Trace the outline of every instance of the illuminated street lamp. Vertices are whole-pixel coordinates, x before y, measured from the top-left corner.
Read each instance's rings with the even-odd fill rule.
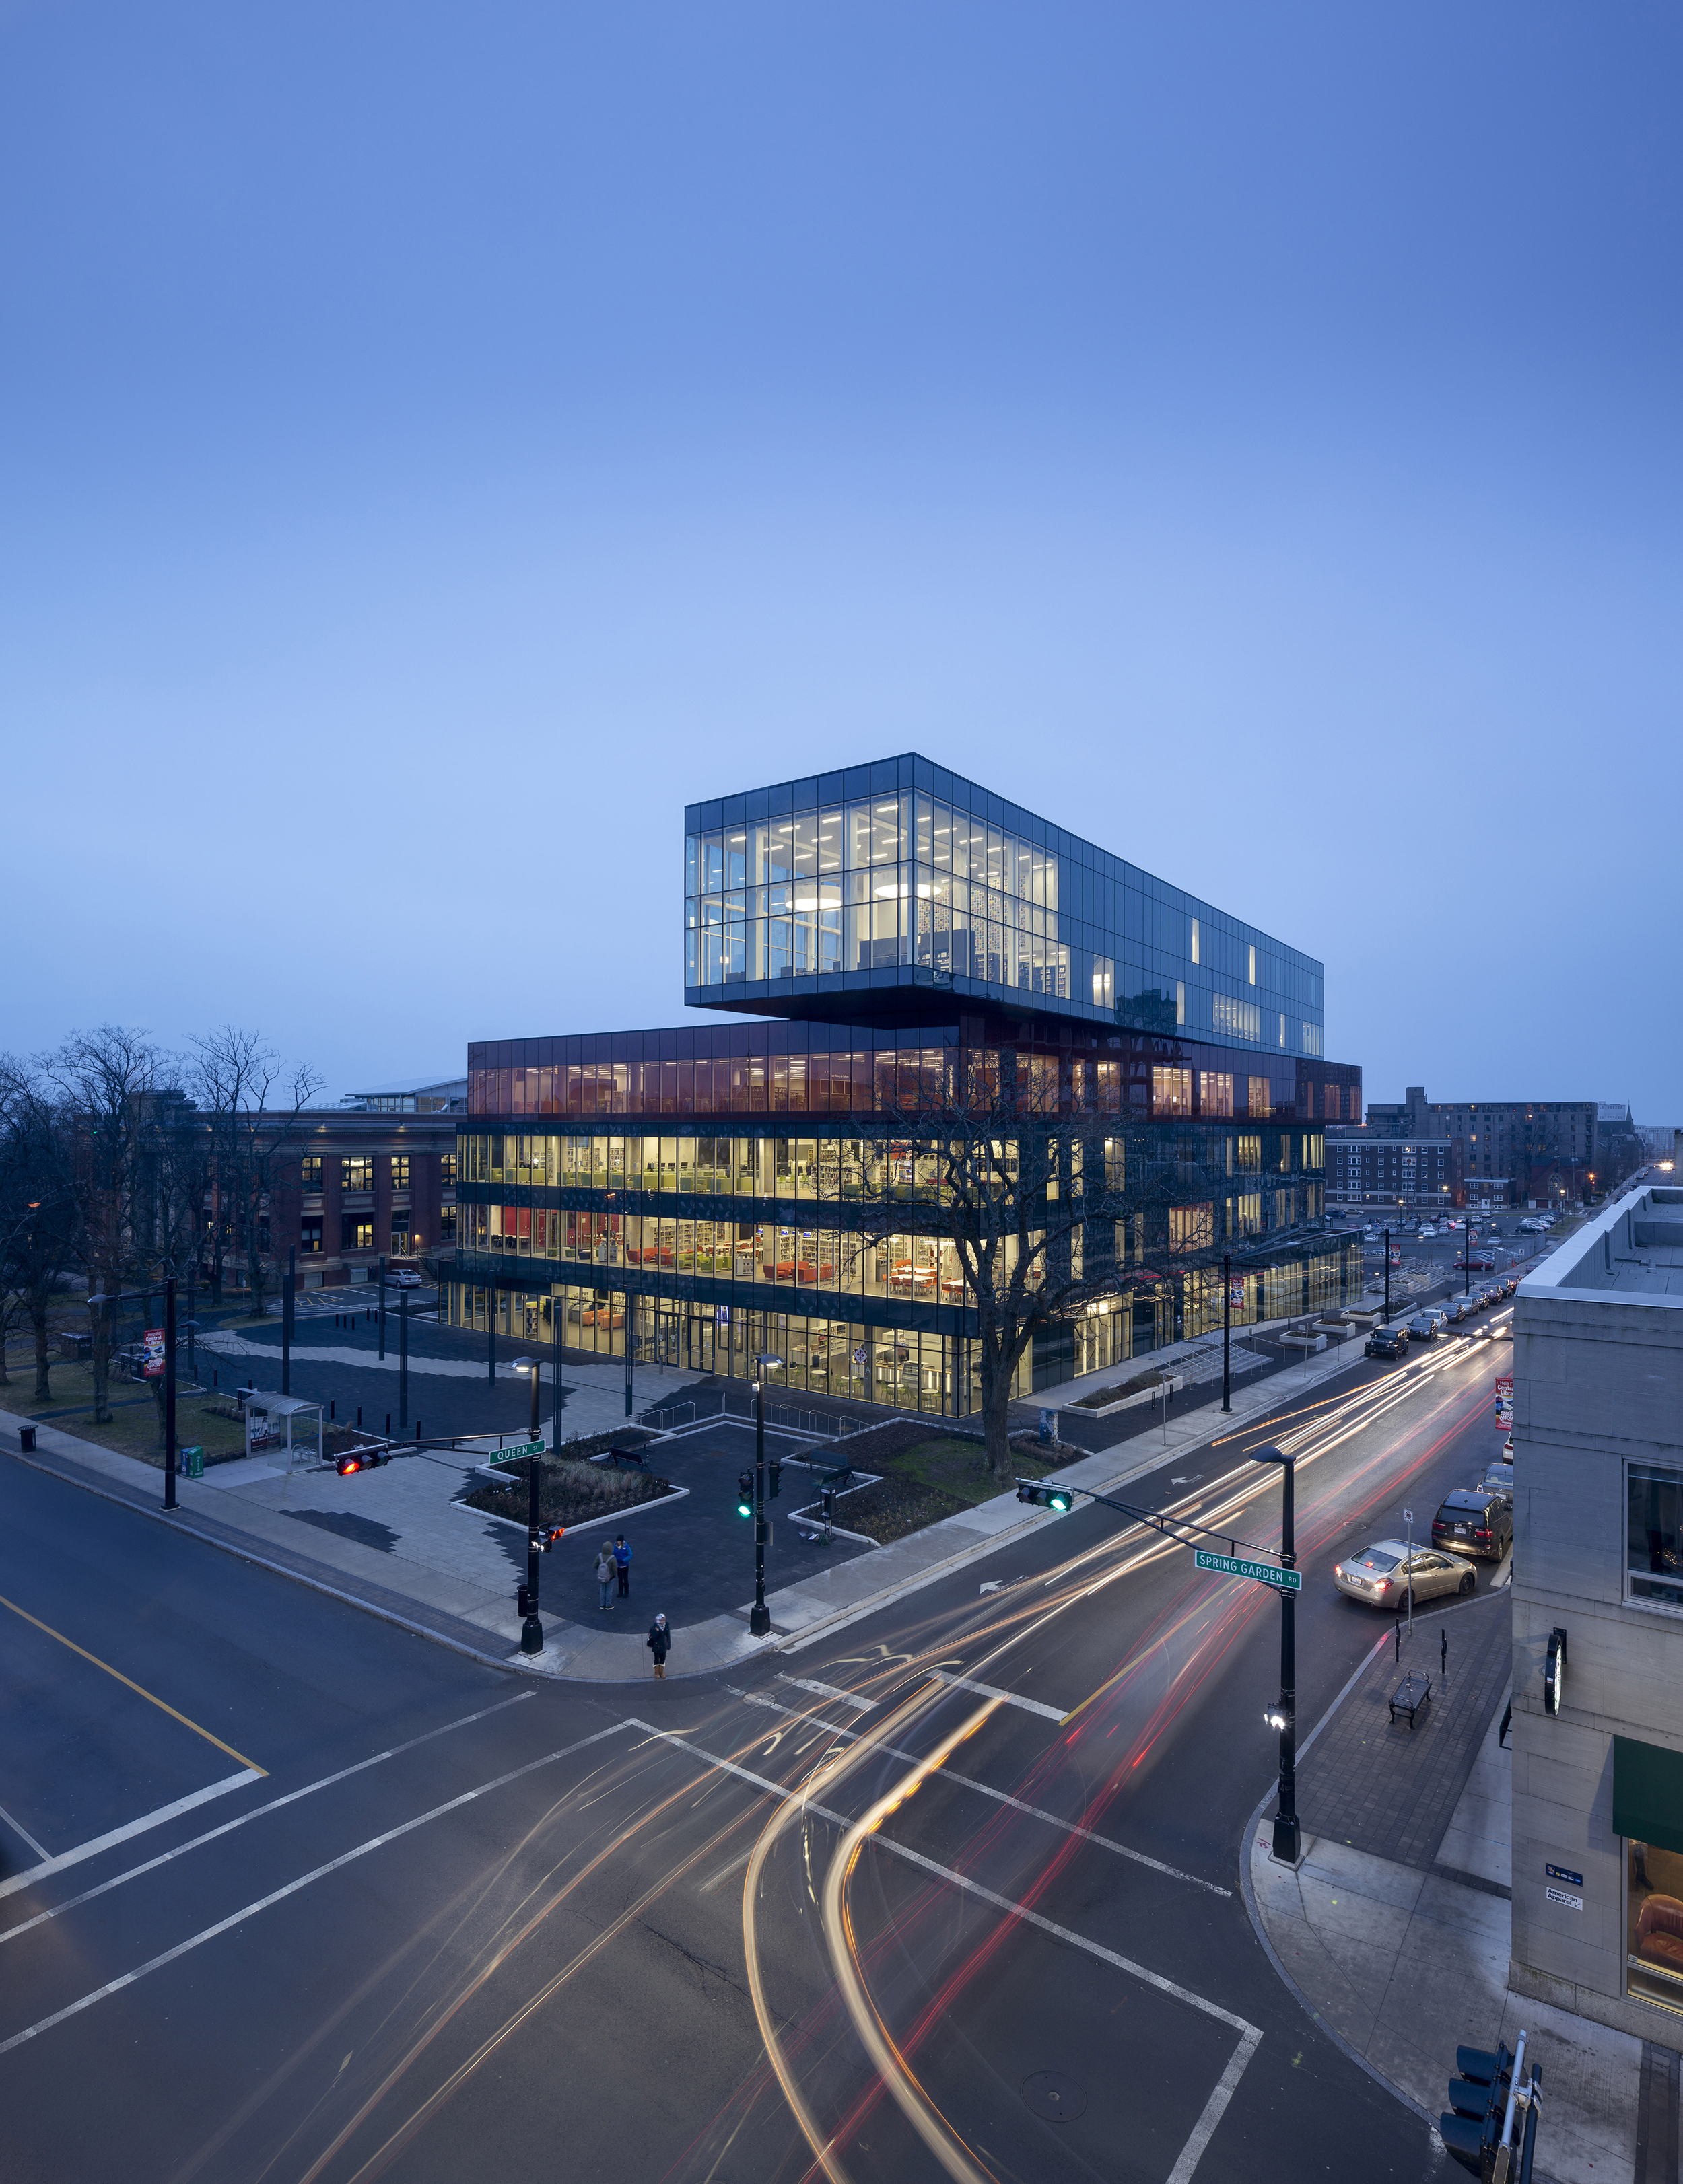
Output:
[[[543,1627],[538,1617],[539,1593],[538,1565],[540,1512],[540,1404],[541,1370],[537,1358],[522,1357],[514,1360],[515,1372],[531,1376],[531,1401],[528,1465],[528,1549],[525,1616],[521,1639],[521,1651],[531,1656],[542,1651],[544,1642]]]
[[[755,1597],[750,1618],[750,1634],[758,1636],[768,1635],[772,1622],[765,1596],[765,1552],[769,1525],[765,1514],[764,1376],[767,1369],[782,1366],[780,1356],[758,1353],[755,1359],[757,1376],[752,1386],[755,1400],[755,1459],[754,1495],[755,1562]]]

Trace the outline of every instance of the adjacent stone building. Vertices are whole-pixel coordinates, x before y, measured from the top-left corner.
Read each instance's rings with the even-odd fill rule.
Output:
[[[1683,2041],[1683,1190],[1658,1184],[1612,1204],[1520,1285],[1515,1321],[1515,1508],[1512,1983],[1517,1991],[1673,2048]]]

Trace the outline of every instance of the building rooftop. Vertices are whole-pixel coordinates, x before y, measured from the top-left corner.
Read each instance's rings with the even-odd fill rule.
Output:
[[[898,1013],[927,1022],[953,1021],[978,1003],[1319,1059],[1323,1050],[1324,965],[1317,959],[927,758],[912,752],[686,806],[686,1003],[691,1006],[833,1021]],[[1163,840],[1162,820],[1117,796],[1113,816]],[[1107,809],[1097,783],[1073,784],[1085,807]]]
[[[387,1084],[345,1094],[340,1104],[373,1112],[437,1112],[465,1104],[468,1081],[464,1074],[457,1073],[428,1078],[409,1077]]]
[[[1653,1184],[1629,1192],[1611,1204],[1521,1284],[1521,1295],[1683,1305],[1683,1188]]]

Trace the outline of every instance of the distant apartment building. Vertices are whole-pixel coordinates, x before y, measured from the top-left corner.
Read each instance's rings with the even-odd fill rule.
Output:
[[[1683,2042],[1683,1189],[1662,1184],[1641,1188],[1605,1209],[1520,1284],[1515,1314],[1512,1966],[1513,1989],[1673,2049]]]
[[[413,1081],[351,1095],[337,1108],[305,1110],[288,1141],[269,1202],[269,1256],[281,1269],[295,1249],[300,1287],[332,1286],[365,1282],[376,1274],[382,1254],[391,1268],[453,1261],[456,1240],[457,1128],[466,1102],[466,1079],[459,1077],[421,1083]]]
[[[1601,1122],[1602,1104],[1591,1100],[1430,1102],[1423,1087],[1410,1087],[1402,1104],[1368,1103],[1367,1124],[1376,1136],[1394,1139],[1441,1139],[1458,1143],[1461,1183],[1456,1202],[1502,1206],[1588,1197],[1631,1171],[1640,1160],[1630,1153],[1639,1145],[1624,1108],[1606,1112],[1624,1117],[1624,1125]]]
[[[1364,1211],[1414,1215],[1445,1211],[1461,1202],[1458,1150],[1452,1140],[1442,1138],[1395,1138],[1379,1136],[1369,1128],[1329,1125],[1326,1130],[1326,1195],[1329,1211]]]

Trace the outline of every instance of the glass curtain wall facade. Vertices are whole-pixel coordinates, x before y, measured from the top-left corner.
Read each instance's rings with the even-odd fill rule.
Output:
[[[1113,1183],[1151,1175],[1154,1203],[1084,1240],[1088,1267],[1113,1268],[1117,1290],[1039,1340],[1020,1368],[1020,1393],[1046,1388],[1222,1325],[1221,1252],[1234,1257],[1235,1326],[1335,1306],[1360,1287],[1359,1245],[1314,1233],[1324,1207],[1325,1116],[1360,1110],[1360,1072],[1346,1065],[1281,1063],[1223,1048],[1049,1022],[968,1017],[889,1034],[838,1025],[740,1025],[477,1045],[470,1050],[470,1112],[458,1135],[458,1277],[443,1299],[448,1319],[525,1340],[549,1340],[559,1312],[567,1348],[708,1372],[742,1374],[760,1350],[783,1357],[779,1380],[827,1398],[967,1416],[977,1404],[974,1302],[943,1223],[937,1141],[906,1133],[905,1116],[939,1104],[978,1055],[986,1078],[1009,1050],[1027,1130],[1065,1131]],[[904,1210],[904,1227],[882,1234],[883,1206]]]
[[[851,1014],[855,1006],[913,1006],[919,987],[1000,1006],[1011,996],[1037,1010],[1130,1028],[1206,1038],[1313,1059],[1323,1054],[1324,978],[1320,962],[916,754],[688,806],[685,844],[685,999],[690,1006],[812,1015]]]
[[[440,1300],[449,1320],[537,1342],[560,1329],[568,1348],[742,1374],[758,1351],[783,1357],[778,1379],[824,1397],[966,1416],[979,1401],[976,1306],[945,1228],[937,1139],[918,1125],[977,1084],[1010,1103],[1010,1130],[1056,1138],[1109,1193],[1138,1186],[1125,1218],[1087,1219],[1069,1246],[1101,1294],[1037,1341],[1020,1368],[1024,1395],[1222,1325],[1222,1255],[1234,1258],[1235,1324],[1295,1316],[1346,1301],[1360,1284],[1359,1244],[1324,1234],[1325,1123],[1362,1121],[1361,1071],[1323,1061],[1321,965],[929,761],[911,755],[689,807],[683,844],[686,1000],[696,1007],[756,1011],[779,1020],[474,1045],[458,1146],[457,1275]]]

